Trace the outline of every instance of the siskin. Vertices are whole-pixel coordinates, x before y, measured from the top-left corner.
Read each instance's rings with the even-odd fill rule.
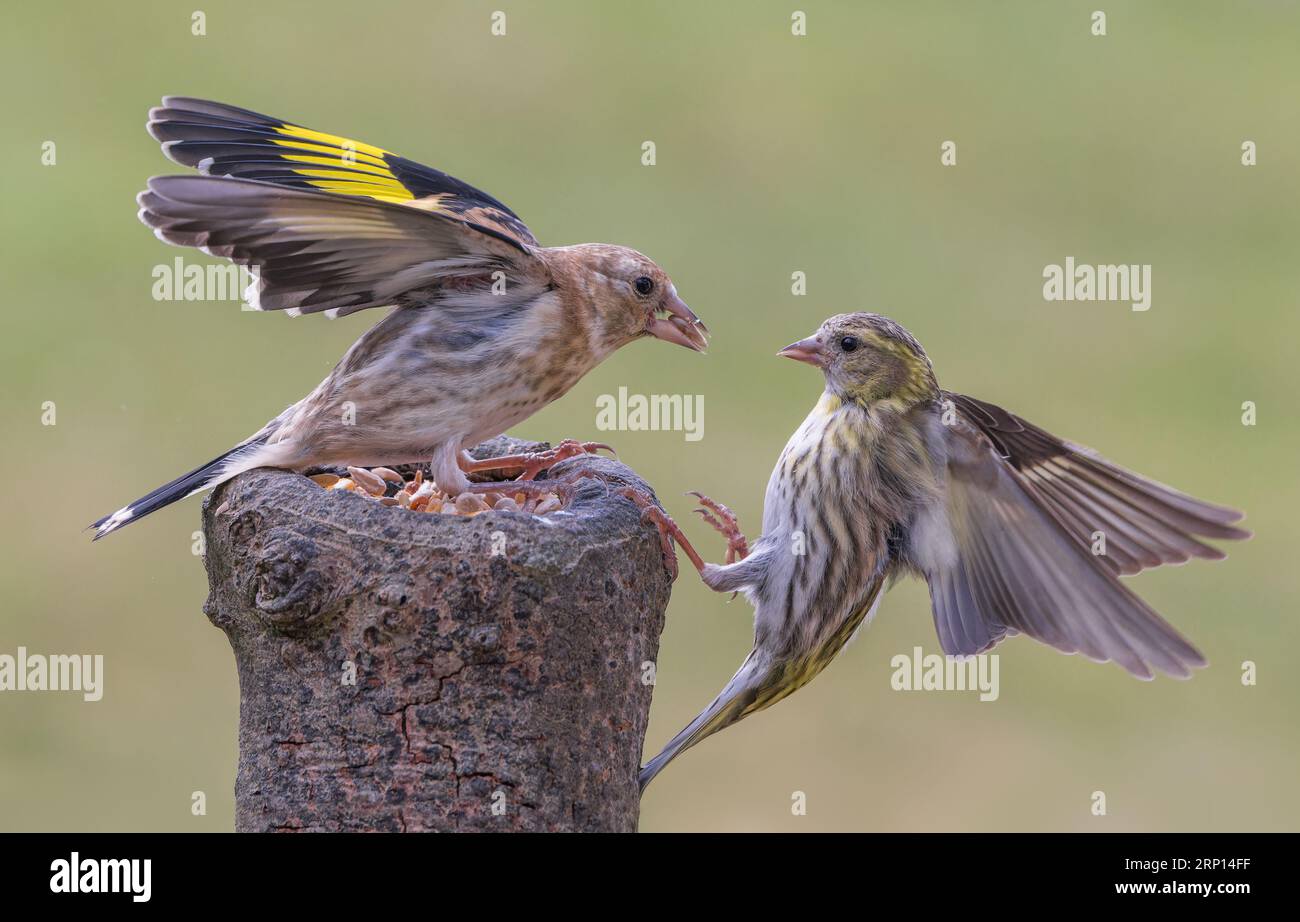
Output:
[[[640,771],[642,789],[677,755],[706,737],[778,701],[814,679],[873,615],[888,583],[908,573],[927,580],[940,647],[950,656],[978,655],[1017,632],[1099,662],[1113,661],[1139,678],[1150,679],[1155,669],[1182,678],[1207,661],[1187,640],[1120,582],[1119,577],[1193,557],[1221,559],[1225,554],[1197,538],[1245,539],[1250,533],[1233,525],[1242,513],[1198,500],[1114,465],[1087,448],[1065,441],[992,404],[940,389],[927,355],[912,335],[897,323],[873,313],[833,316],[813,335],[777,353],[822,369],[825,393],[783,449],[765,494],[762,535],[750,550],[729,509],[701,495],[700,514],[729,539],[725,565],[705,564],[672,521],[645,502],[647,516],[657,522],[666,545],[675,537],[713,591],[745,593],[755,608],[754,648],[721,694]],[[1098,555],[1097,533],[1104,535],[1104,553]]]
[[[568,391],[578,380],[618,348],[647,335],[703,352],[707,332],[661,267],[631,248],[601,244],[543,248],[509,207],[458,179],[379,148],[227,105],[170,96],[150,112],[148,129],[169,158],[204,175],[154,177],[139,197],[140,219],[166,243],[194,247],[247,267],[255,279],[245,296],[256,309],[339,316],[374,307],[396,308],[361,337],[317,388],[224,454],[92,524],[97,539],[154,511],[255,467],[371,466],[430,461],[432,478],[451,496],[471,489],[466,472],[519,466],[527,471],[595,446],[568,442],[548,456],[471,460],[464,449],[510,429]]]

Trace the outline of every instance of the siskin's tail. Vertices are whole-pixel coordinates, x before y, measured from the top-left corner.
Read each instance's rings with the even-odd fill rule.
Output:
[[[771,663],[756,651],[751,651],[739,670],[714,700],[641,769],[638,777],[642,792],[659,772],[677,755],[711,735],[774,703],[794,691],[800,685],[786,681],[788,670],[779,663]]]
[[[708,707],[670,741],[663,750],[646,764],[639,773],[639,784],[642,792],[664,767],[677,755],[711,735],[779,701],[810,682],[828,665],[870,616],[880,599],[885,580],[879,574],[868,588],[863,598],[834,629],[825,634],[813,648],[799,655],[786,658],[775,658],[769,653],[752,650],[735,675]]]
[[[258,466],[257,452],[266,442],[266,435],[258,435],[194,470],[156,489],[119,510],[94,522],[89,526],[96,529],[94,541],[112,532],[176,501],[214,486],[245,470]]]

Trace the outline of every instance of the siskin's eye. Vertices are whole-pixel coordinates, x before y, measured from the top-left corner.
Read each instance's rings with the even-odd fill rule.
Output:
[[[844,352],[852,352],[856,350],[860,344],[858,338],[851,336],[845,336],[840,341],[840,346]]]
[[[634,283],[635,288],[638,294],[642,296],[647,296],[654,290],[654,281],[650,278],[646,276],[641,276],[636,279]]]

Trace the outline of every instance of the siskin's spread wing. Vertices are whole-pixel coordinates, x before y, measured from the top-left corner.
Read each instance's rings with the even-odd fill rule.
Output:
[[[1236,510],[1208,503],[1115,465],[1087,448],[1067,442],[997,406],[965,395],[946,393],[962,417],[985,437],[1010,468],[1013,477],[1030,497],[1052,515],[1071,538],[1084,550],[1090,550],[1095,531],[1106,534],[1107,552],[1098,561],[1118,575],[1128,575],[1163,564],[1187,562],[1191,557],[1222,559],[1226,554],[1199,539],[1244,539],[1251,533],[1233,525],[1243,515]]]
[[[1194,537],[1241,538],[1249,534],[1228,524],[1241,514],[1196,500],[1105,461],[1082,448],[1068,444],[997,407],[961,395],[944,394],[957,410],[954,421],[944,429],[948,452],[947,496],[939,523],[918,536],[913,555],[929,584],[936,627],[944,651],[954,656],[984,652],[1009,634],[1024,633],[1065,652],[1082,654],[1097,661],[1113,661],[1138,677],[1151,678],[1154,668],[1179,677],[1206,663],[1200,652],[1121,582],[1118,575],[1193,556],[1222,557],[1222,553]],[[1093,554],[1095,532],[1106,535],[1105,554]]]

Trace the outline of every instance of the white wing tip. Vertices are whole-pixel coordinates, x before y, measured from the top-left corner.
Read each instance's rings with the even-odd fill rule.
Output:
[[[256,270],[250,266],[247,269],[253,279],[244,291],[244,300],[249,310],[260,311],[265,311],[260,302],[260,295],[263,288],[262,281]]]

